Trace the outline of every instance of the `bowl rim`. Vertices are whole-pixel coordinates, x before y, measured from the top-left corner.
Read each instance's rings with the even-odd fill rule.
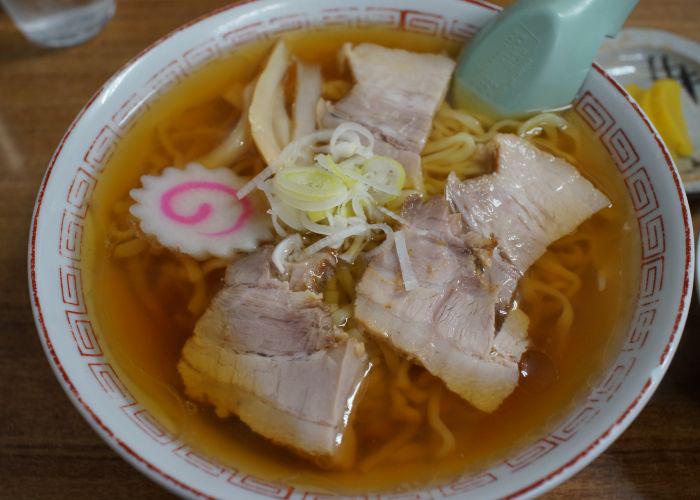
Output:
[[[195,18],[167,33],[142,50],[122,66],[93,94],[73,120],[64,134],[50,160],[39,187],[34,205],[28,241],[28,275],[30,302],[37,330],[46,356],[56,377],[76,409],[104,441],[133,467],[171,492],[205,497],[209,495],[167,473],[132,449],[128,444],[119,438],[119,431],[111,429],[103,422],[77,390],[54,349],[44,320],[36,277],[37,255],[37,226],[47,185],[64,145],[87,111],[91,109],[105,90],[148,53],[177,34],[216,15],[253,3],[268,4],[275,0],[244,0],[226,5]],[[557,486],[585,467],[609,447],[643,409],[658,386],[668,368],[680,341],[693,295],[692,290],[695,262],[693,230],[687,198],[679,175],[671,156],[656,129],[637,104],[619,83],[594,61],[591,69],[603,76],[628,103],[647,127],[655,140],[673,180],[681,211],[685,246],[684,258],[683,287],[673,327],[656,370],[658,376],[650,377],[626,409],[603,433],[572,459],[516,491],[509,493],[508,498],[536,496]],[[457,0],[499,13],[502,8],[481,0]],[[700,281],[700,267],[697,276]]]
[[[683,287],[677,312],[673,327],[658,365],[658,377],[650,377],[626,409],[608,429],[577,455],[551,472],[508,496],[510,498],[537,496],[561,484],[588,465],[599,456],[629,427],[646,405],[655,392],[668,369],[680,342],[692,299],[692,291],[695,267],[693,230],[687,196],[678,171],[668,150],[659,133],[639,105],[623,87],[597,63],[593,62],[592,69],[605,78],[613,87],[631,106],[653,136],[665,160],[665,164],[672,176],[682,210],[685,248],[684,257],[684,272]],[[700,267],[697,271],[700,281]]]

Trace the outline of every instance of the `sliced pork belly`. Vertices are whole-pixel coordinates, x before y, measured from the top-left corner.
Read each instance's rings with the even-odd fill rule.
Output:
[[[375,153],[390,156],[402,163],[409,173],[420,174],[420,154],[431,129],[433,116],[445,96],[455,63],[447,56],[411,52],[399,49],[390,49],[378,45],[363,43],[346,50],[347,58],[355,80],[355,85],[347,96],[334,104],[323,120],[326,126],[332,127],[343,121],[351,121],[359,123],[371,130],[378,142]]]
[[[517,369],[517,365],[522,355],[529,347],[530,343],[527,333],[529,322],[527,315],[519,309],[515,309],[509,312],[496,336],[492,349],[491,355],[501,357],[505,362],[510,362],[510,366]],[[516,373],[516,379],[518,374]]]
[[[422,205],[410,199],[403,213],[410,223],[403,229],[410,262],[420,286],[409,291],[405,290],[395,248],[387,243],[370,263],[359,285],[355,308],[356,318],[367,330],[423,364],[429,371],[443,380],[449,388],[483,411],[494,411],[518,384],[518,362],[530,343],[527,336],[528,319],[520,310],[510,310],[511,299],[521,276],[552,242],[571,232],[583,221],[611,202],[569,164],[543,152],[517,136],[497,135],[493,142],[480,149],[480,161],[491,162],[492,173],[461,182],[452,174],[446,188],[446,199],[435,198]],[[500,329],[496,329],[495,310],[506,315]]]
[[[435,198],[420,207],[409,206],[404,214],[412,223],[403,229],[407,248],[419,286],[411,291],[405,291],[395,247],[387,243],[370,263],[358,286],[355,307],[355,317],[367,331],[423,364],[429,371],[443,380],[449,388],[483,411],[493,412],[516,387],[518,380],[518,363],[521,347],[526,344],[527,324],[505,321],[514,328],[502,328],[497,338],[495,328],[495,307],[499,289],[480,269],[481,264],[469,244],[482,239],[478,234],[464,232],[459,214],[453,214],[445,199]],[[494,341],[502,335],[501,342]]]
[[[337,257],[329,252],[322,251],[313,255],[304,261],[289,263],[289,283],[293,290],[310,290],[316,292],[320,292],[324,283],[332,272],[334,267],[337,263]]]
[[[305,273],[299,273],[300,279],[291,283],[277,279],[270,265],[271,249],[265,248],[236,262],[227,270],[224,288],[214,298],[209,308],[195,326],[194,334],[185,345],[178,367],[188,396],[198,401],[212,404],[220,417],[235,414],[256,432],[278,443],[333,464],[343,462],[352,451],[351,440],[345,437],[348,418],[354,399],[369,368],[369,362],[362,343],[349,338],[345,333],[333,326],[329,311],[318,294],[303,288]],[[304,269],[318,271],[319,261],[307,265]]]
[[[579,173],[577,169],[565,161],[540,150],[526,140],[514,135],[498,134],[493,141],[496,151],[492,157],[494,162],[492,173],[461,182],[453,175],[447,180],[446,195],[460,213],[469,229],[495,239],[501,252],[501,260],[514,266],[512,272],[506,271],[507,265],[501,266],[497,272],[504,272],[510,279],[525,272],[545,251],[550,244],[573,231],[584,221],[601,209],[609,205],[611,201]]]
[[[518,267],[513,264],[504,250],[500,247],[496,247],[493,252],[489,262],[489,266],[485,268],[485,272],[491,282],[499,285],[497,307],[499,314],[503,314],[509,310],[511,306],[512,299],[520,279],[524,273],[520,271]]]

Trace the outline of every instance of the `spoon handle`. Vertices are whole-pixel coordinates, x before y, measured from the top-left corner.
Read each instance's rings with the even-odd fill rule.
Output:
[[[521,0],[505,10],[490,24],[483,28],[463,50],[453,78],[451,96],[454,106],[468,110],[489,121],[508,116],[522,116],[545,110],[561,108],[571,103],[588,73],[595,55],[604,38],[615,36],[639,0]]]

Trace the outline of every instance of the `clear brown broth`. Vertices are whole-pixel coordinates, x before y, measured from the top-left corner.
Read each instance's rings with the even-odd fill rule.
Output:
[[[599,253],[598,266],[608,271],[605,289],[599,291],[596,269],[589,269],[580,276],[584,285],[573,300],[575,320],[567,341],[554,350],[547,327],[530,332],[536,347],[552,360],[558,371],[558,380],[545,391],[533,392],[520,387],[491,415],[480,414],[455,395],[447,394],[442,403],[442,418],[456,436],[456,450],[441,459],[428,458],[384,464],[370,470],[326,471],[262,439],[235,418],[220,420],[209,410],[186,400],[176,366],[183,344],[191,334],[191,324],[173,321],[184,300],[176,285],[170,293],[150,298],[164,314],[154,314],[144,306],[143,293],[125,271],[124,264],[109,255],[106,232],[113,204],[125,197],[144,172],[143,156],[153,149],[155,125],[199,104],[212,102],[234,82],[249,82],[258,70],[271,42],[251,45],[194,73],[168,92],[145,113],[120,144],[101,177],[90,208],[84,251],[86,255],[85,284],[96,329],[128,386],[149,411],[175,435],[223,463],[263,478],[324,491],[351,493],[355,492],[402,489],[441,481],[468,470],[474,470],[500,459],[549,430],[594,384],[627,325],[637,282],[639,246],[633,234],[631,211],[623,183],[605,151],[572,111],[565,115],[581,132],[584,153],[576,158],[581,171],[614,201],[605,218],[597,216],[586,223],[594,235]],[[289,49],[305,60],[322,63],[325,77],[338,77],[336,54],[342,43],[368,41],[411,50],[456,53],[457,44],[436,38],[384,29],[364,28],[305,32],[287,35]],[[383,442],[363,435],[362,428],[383,420],[382,407],[371,404],[372,385],[359,406],[356,421],[360,453],[369,453]],[[160,277],[144,275],[146,283]],[[397,432],[389,426],[384,426],[386,433]],[[223,124],[226,118],[211,118]]]

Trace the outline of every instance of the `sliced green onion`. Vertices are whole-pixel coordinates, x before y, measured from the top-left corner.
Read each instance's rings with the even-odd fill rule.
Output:
[[[329,213],[330,212],[324,211],[311,211],[307,214],[309,218],[312,222],[317,222],[324,219],[328,217]]]
[[[300,212],[300,218],[302,226],[308,231],[318,234],[324,235],[328,235],[332,234],[340,229],[332,224],[319,224],[313,221],[309,218],[305,212]]]
[[[405,290],[410,291],[420,286],[418,280],[412,267],[409,254],[407,248],[403,231],[396,231],[394,234],[394,241],[397,253],[399,265],[403,280]]]
[[[287,237],[276,245],[272,253],[271,260],[281,275],[286,273],[286,262],[292,254],[300,252],[302,247],[302,241],[301,237],[297,232],[292,235]]]
[[[366,183],[376,190],[394,196],[398,196],[402,189],[406,179],[405,171],[402,165],[392,158],[381,156],[375,156],[364,163],[361,170],[363,176],[368,182]]]
[[[352,264],[363,249],[367,239],[364,235],[360,235],[355,237],[352,243],[348,249],[338,257],[344,261]]]
[[[265,195],[268,200],[272,214],[291,228],[297,231],[302,231],[304,228],[301,223],[300,216],[301,212],[294,208],[287,206],[276,197],[272,192],[271,181],[265,181],[258,187]]]
[[[327,247],[333,247],[340,244],[350,237],[366,233],[368,229],[367,224],[357,224],[336,232],[317,241],[303,250],[300,256],[301,260],[307,258],[317,252]]]
[[[317,212],[328,210],[345,202],[348,192],[347,188],[340,178],[322,169],[314,167],[290,167],[281,170],[275,176],[273,180],[274,191],[281,201],[299,210]]]
[[[352,165],[347,166],[343,165],[344,168],[337,164],[330,155],[317,155],[315,161],[323,168],[330,173],[340,178],[345,184],[349,188],[356,184],[358,182],[344,173],[349,168],[355,169]]]

